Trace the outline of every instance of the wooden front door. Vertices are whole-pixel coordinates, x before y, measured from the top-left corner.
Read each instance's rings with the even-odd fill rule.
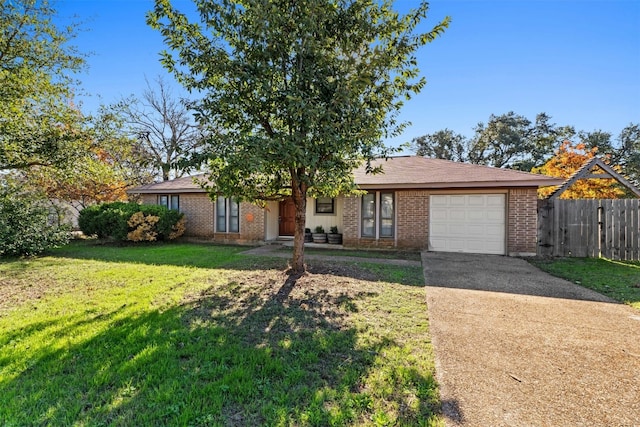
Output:
[[[279,202],[279,236],[293,236],[295,232],[295,206],[293,201],[290,197],[284,200]]]

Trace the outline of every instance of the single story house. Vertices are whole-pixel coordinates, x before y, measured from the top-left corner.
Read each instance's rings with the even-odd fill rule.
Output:
[[[402,156],[376,160],[373,165],[383,165],[383,174],[366,174],[363,168],[354,171],[355,182],[365,195],[309,199],[307,205],[307,228],[313,229],[320,224],[327,230],[335,225],[343,235],[343,247],[425,249],[433,251],[482,253],[517,256],[537,254],[537,190],[540,186],[561,185],[562,180],[542,175],[416,156]],[[293,235],[295,210],[291,199],[267,202],[264,207],[220,197],[213,200],[190,176],[131,189],[128,193],[139,195],[143,203],[164,205],[182,211],[187,219],[185,236],[225,243],[262,243]]]

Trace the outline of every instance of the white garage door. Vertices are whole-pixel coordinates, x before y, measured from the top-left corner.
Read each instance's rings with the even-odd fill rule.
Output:
[[[429,235],[429,250],[434,251],[497,254],[505,254],[505,194],[461,194],[459,195],[434,195],[430,196]]]

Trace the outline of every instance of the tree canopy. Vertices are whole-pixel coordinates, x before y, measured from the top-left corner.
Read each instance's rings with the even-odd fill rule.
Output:
[[[73,146],[83,139],[81,134],[83,119],[71,101],[73,74],[84,66],[84,57],[69,43],[75,36],[76,24],[60,27],[53,24],[52,18],[57,13],[47,0],[17,0],[0,2],[0,100],[0,169],[23,169],[36,165],[47,165],[62,164],[71,160],[75,151]]]
[[[426,82],[419,75],[415,53],[418,48],[435,39],[449,25],[448,17],[426,32],[417,32],[418,24],[427,16],[428,4],[424,1],[404,16],[396,12],[391,1],[337,0],[264,1],[260,0],[194,1],[200,20],[194,23],[172,6],[170,0],[156,0],[154,10],[147,15],[147,22],[163,34],[168,49],[162,55],[162,63],[187,89],[198,92],[203,98],[196,106],[197,116],[202,126],[222,132],[209,140],[200,159],[207,161],[210,172],[211,192],[254,202],[291,196],[296,208],[293,270],[304,270],[303,244],[307,195],[333,196],[354,190],[352,170],[364,162],[389,153],[382,139],[399,134],[406,127],[397,118],[404,99],[420,91]]]
[[[486,124],[481,122],[475,127],[473,137],[468,138],[449,129],[445,129],[434,133],[414,138],[413,145],[418,155],[462,162],[498,167],[505,167],[527,171],[537,165],[541,165],[553,152],[567,132],[572,129],[560,128],[550,122],[550,117],[544,113],[538,114],[533,122],[523,116],[512,112],[496,116],[492,114]]]

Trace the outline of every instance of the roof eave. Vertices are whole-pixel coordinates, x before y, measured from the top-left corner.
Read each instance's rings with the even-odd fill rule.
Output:
[[[189,188],[167,189],[151,189],[137,188],[133,188],[125,191],[128,194],[166,194],[189,193],[206,193],[206,190],[199,188]]]
[[[561,185],[563,180],[539,180],[517,181],[462,182],[449,182],[427,183],[391,183],[369,184],[358,184],[358,187],[363,190],[374,189],[396,189],[400,188],[407,189],[433,189],[456,188],[494,188],[517,187],[543,187]]]

